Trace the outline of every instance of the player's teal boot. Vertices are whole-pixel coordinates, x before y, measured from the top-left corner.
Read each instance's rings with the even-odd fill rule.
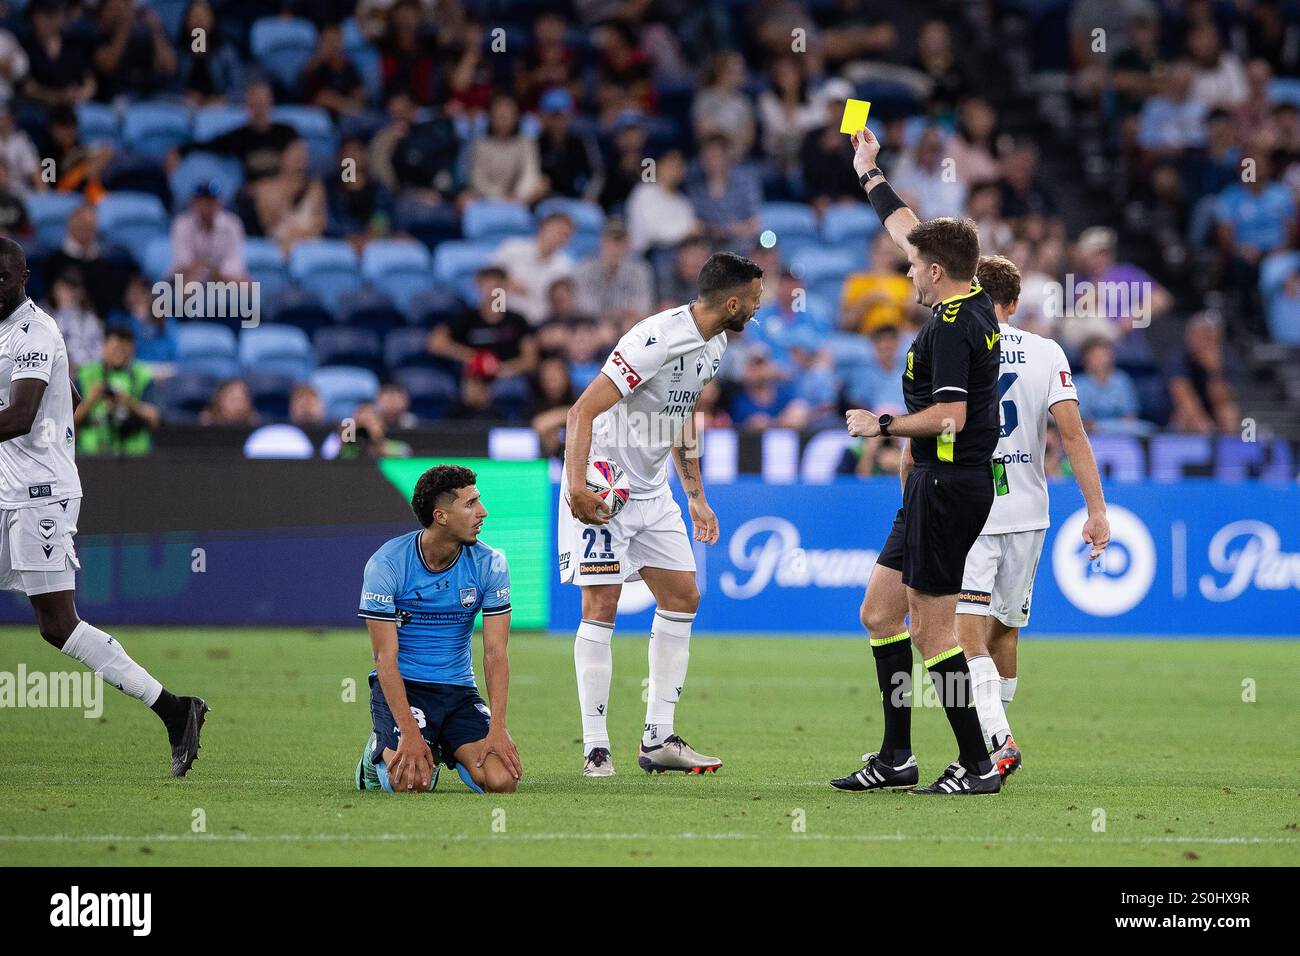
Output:
[[[376,740],[372,734],[365,744],[354,774],[356,789],[361,790],[385,791],[392,792],[387,782],[387,776],[382,767],[371,760],[371,754]],[[437,785],[441,766],[440,762],[434,765],[429,791],[433,792]]]

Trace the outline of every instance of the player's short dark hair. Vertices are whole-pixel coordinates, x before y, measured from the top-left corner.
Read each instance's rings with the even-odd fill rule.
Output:
[[[971,220],[946,217],[941,217],[922,222],[913,228],[907,236],[908,242],[915,247],[923,260],[928,263],[936,263],[943,267],[949,278],[958,281],[968,280],[974,277],[979,259],[979,236],[975,225]]]
[[[706,302],[712,303],[741,286],[763,276],[763,270],[752,260],[734,253],[725,251],[712,254],[701,268],[698,279],[699,297]]]
[[[17,273],[23,272],[27,266],[25,251],[22,245],[9,237],[0,237],[0,268]]]
[[[981,286],[995,304],[1004,307],[1008,307],[1019,298],[1021,290],[1021,276],[1017,267],[1012,261],[1002,256],[994,255],[980,258],[976,273],[977,278]]]
[[[454,492],[458,489],[476,484],[477,479],[475,472],[466,467],[453,465],[439,465],[425,471],[417,481],[411,501],[411,507],[422,527],[428,528],[433,523],[433,513],[443,499],[448,496],[454,497]]]

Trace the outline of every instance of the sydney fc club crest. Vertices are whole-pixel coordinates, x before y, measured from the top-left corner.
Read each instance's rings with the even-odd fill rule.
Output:
[[[477,591],[476,587],[460,588],[460,602],[463,608],[469,609],[473,606],[477,598]]]

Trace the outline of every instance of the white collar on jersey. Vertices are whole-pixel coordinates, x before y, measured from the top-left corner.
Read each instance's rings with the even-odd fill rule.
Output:
[[[17,315],[22,310],[24,306],[30,306],[33,310],[35,307],[33,302],[30,296],[13,309],[14,310],[2,319],[0,319],[0,325]]]

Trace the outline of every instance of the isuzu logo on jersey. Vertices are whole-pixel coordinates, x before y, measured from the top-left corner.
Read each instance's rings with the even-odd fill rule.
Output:
[[[49,354],[39,350],[31,350],[15,357],[14,362],[15,371],[37,368],[41,367],[49,362]]]
[[[620,351],[615,350],[612,355],[612,360],[623,376],[630,389],[634,389],[642,383],[642,377],[630,365],[622,355]]]

